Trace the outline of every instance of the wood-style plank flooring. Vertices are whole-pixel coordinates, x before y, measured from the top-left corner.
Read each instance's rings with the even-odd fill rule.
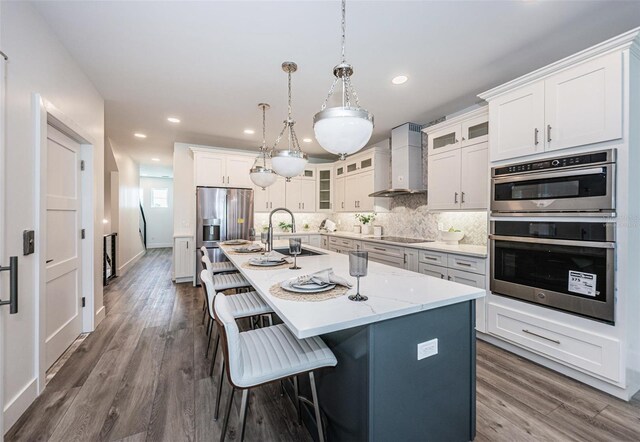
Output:
[[[206,337],[202,323],[201,291],[188,284],[173,284],[170,279],[171,253],[169,249],[151,250],[125,275],[113,281],[105,290],[106,318],[66,361],[41,395],[5,436],[7,441],[51,440],[56,441],[210,441],[219,439],[221,423],[213,420],[217,374],[214,380],[208,376],[210,359],[205,359]],[[477,441],[494,441],[564,440],[571,441],[640,441],[640,399],[626,403],[483,342],[478,342],[477,375]],[[307,431],[295,424],[295,411],[288,399],[280,396],[278,385],[257,388],[250,401],[246,441],[311,441]],[[236,440],[237,413],[232,413],[229,440]],[[223,403],[229,390],[225,383]]]

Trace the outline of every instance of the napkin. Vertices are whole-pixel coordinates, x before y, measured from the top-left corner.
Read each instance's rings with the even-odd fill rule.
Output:
[[[346,280],[346,279],[339,276],[334,273],[332,268],[328,268],[314,273],[309,275],[305,275],[298,277],[297,284],[301,285],[313,283],[318,284],[335,284],[345,286],[350,288],[353,285]]]
[[[274,251],[267,253],[257,258],[258,261],[265,262],[281,262],[285,257],[284,255],[278,252],[272,252]]]
[[[261,246],[257,244],[251,244],[246,246],[233,249],[235,251],[243,251],[247,250],[252,251],[258,251],[262,250],[262,246]]]

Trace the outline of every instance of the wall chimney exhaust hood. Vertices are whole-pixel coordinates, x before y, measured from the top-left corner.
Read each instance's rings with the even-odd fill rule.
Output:
[[[419,194],[426,194],[427,190],[424,185],[423,178],[422,137],[421,126],[414,123],[406,123],[397,127],[392,130],[391,144],[392,177],[391,188],[374,192],[369,195],[371,197],[393,197],[402,195]]]

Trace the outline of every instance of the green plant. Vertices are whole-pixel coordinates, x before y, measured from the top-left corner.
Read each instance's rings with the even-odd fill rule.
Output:
[[[269,228],[268,225],[263,225],[262,227],[262,231],[265,232],[267,232]]]
[[[461,232],[461,230],[457,229],[455,229],[452,225],[448,230],[448,232]]]
[[[309,230],[310,228],[310,224],[308,223],[304,223],[303,225],[303,229],[305,230]]]
[[[283,221],[278,223],[278,225],[283,232],[288,232],[292,229],[293,225],[291,223],[287,223]]]
[[[376,213],[374,211],[373,213],[366,215],[368,214],[355,214],[356,219],[364,225],[370,224],[374,221],[376,217]]]

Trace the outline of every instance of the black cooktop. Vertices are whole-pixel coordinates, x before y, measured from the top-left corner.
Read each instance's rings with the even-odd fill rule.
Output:
[[[412,243],[433,242],[433,240],[421,239],[403,237],[391,236],[383,236],[379,237],[374,237],[374,239],[378,239],[388,241],[400,243],[408,243],[408,244]]]

